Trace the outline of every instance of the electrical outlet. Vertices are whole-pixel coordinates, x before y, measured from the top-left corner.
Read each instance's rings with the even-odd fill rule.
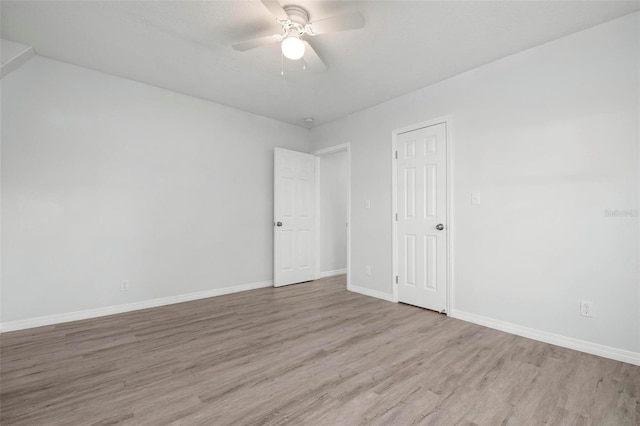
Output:
[[[129,281],[125,280],[122,280],[120,286],[120,291],[125,292],[129,290]]]
[[[365,270],[367,275],[370,276],[371,276],[371,267],[370,265],[366,265]]]
[[[580,314],[583,316],[588,317],[592,317],[593,315],[593,302],[589,301],[586,301],[582,300],[580,306]]]

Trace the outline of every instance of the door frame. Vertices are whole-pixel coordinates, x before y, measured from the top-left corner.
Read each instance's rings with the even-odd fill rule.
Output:
[[[398,303],[398,284],[395,279],[399,275],[398,262],[397,223],[395,217],[398,212],[397,197],[397,166],[396,153],[398,144],[397,139],[400,134],[443,123],[446,125],[446,190],[447,207],[446,222],[447,229],[446,240],[447,247],[446,254],[447,273],[446,292],[446,314],[448,315],[452,312],[453,304],[453,263],[454,259],[453,252],[453,235],[455,228],[453,224],[453,129],[453,115],[447,115],[441,117],[392,130],[391,158],[392,168],[392,210],[391,214],[392,236],[392,255],[393,273],[392,277],[393,301]]]
[[[347,224],[346,228],[347,234],[347,290],[351,289],[351,219],[351,147],[350,143],[346,143],[321,149],[311,152],[316,158],[315,177],[315,223],[316,237],[315,244],[316,268],[315,273],[316,279],[320,279],[320,240],[321,236],[320,209],[320,189],[321,157],[339,152],[346,151],[347,159]]]

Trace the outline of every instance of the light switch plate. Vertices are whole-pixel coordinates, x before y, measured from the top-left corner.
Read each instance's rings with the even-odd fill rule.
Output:
[[[480,205],[480,193],[472,193],[471,196],[471,204],[474,205]]]

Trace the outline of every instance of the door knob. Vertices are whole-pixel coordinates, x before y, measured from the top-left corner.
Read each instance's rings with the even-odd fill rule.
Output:
[[[444,229],[444,225],[442,224],[438,224],[437,226],[436,224],[436,229],[438,230],[442,230]]]
[[[282,222],[278,221],[276,224],[276,226],[281,227],[283,225]]]

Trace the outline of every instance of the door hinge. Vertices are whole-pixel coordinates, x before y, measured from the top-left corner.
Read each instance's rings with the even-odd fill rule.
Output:
[[[397,161],[398,157],[398,152],[396,149],[395,154],[395,158]]]
[[[398,213],[395,213],[395,220],[398,221]]]
[[[398,275],[396,275],[395,278],[395,283],[398,284],[399,280]]]

